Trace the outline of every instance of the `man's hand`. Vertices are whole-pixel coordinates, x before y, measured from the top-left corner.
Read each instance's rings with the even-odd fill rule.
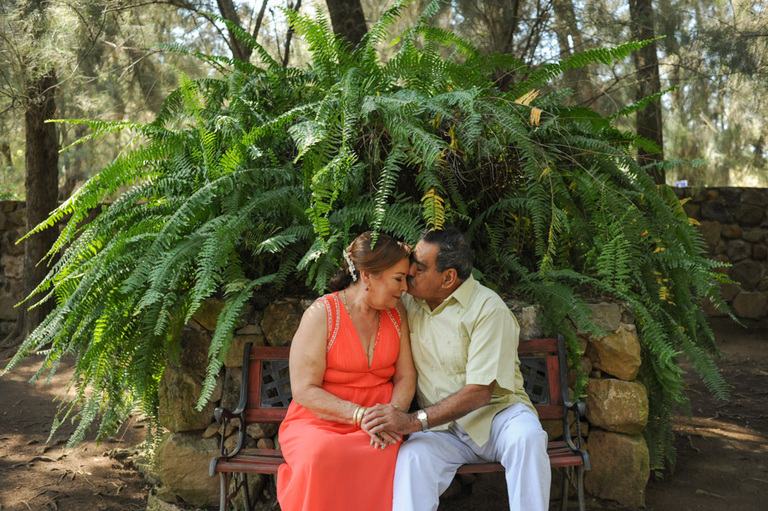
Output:
[[[410,414],[391,404],[378,404],[367,409],[360,426],[366,431],[373,435],[380,435],[390,437],[412,433],[421,429],[420,422],[414,423],[414,417]]]

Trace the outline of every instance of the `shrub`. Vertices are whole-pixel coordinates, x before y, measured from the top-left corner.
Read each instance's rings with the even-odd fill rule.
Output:
[[[56,308],[20,348],[10,367],[33,350],[43,350],[47,358],[39,371],[53,370],[65,354],[76,353],[76,397],[62,413],[80,419],[73,443],[100,417],[99,436],[108,435],[139,402],[150,417],[155,416],[158,383],[168,357],[179,350],[179,331],[210,296],[225,301],[210,350],[210,364],[199,406],[209,399],[242,308],[255,292],[284,292],[302,282],[317,293],[323,292],[351,238],[369,228],[414,243],[421,229],[452,223],[465,229],[477,255],[476,274],[490,286],[541,304],[548,329],[569,333],[572,359],[578,359],[574,328],[600,333],[589,320],[588,298],[603,294],[625,301],[634,312],[645,344],[644,380],[651,394],[651,423],[646,432],[655,469],[675,460],[669,418],[674,405],[687,403],[678,358],[685,355],[717,396],[725,396],[725,385],[714,365],[715,345],[700,304],[706,298],[722,306],[717,294],[718,264],[702,257],[703,242],[670,189],[656,184],[633,158],[634,149],[649,142],[614,127],[613,121],[585,108],[566,106],[564,91],[537,95],[550,80],[572,67],[624,58],[645,43],[632,42],[613,48],[588,51],[534,71],[508,55],[482,55],[464,40],[426,24],[434,5],[399,38],[399,49],[390,61],[382,62],[373,48],[386,36],[403,5],[399,3],[384,14],[354,51],[330,30],[327,20],[288,14],[297,33],[309,43],[313,59],[306,69],[284,68],[246,34],[240,34],[259,53],[263,66],[197,53],[217,71],[216,77],[192,81],[183,76],[154,122],[141,124],[83,120],[93,131],[79,143],[120,129],[136,132],[136,141],[74,194],[36,232],[71,214],[49,257],[60,254],[36,295],[56,301]],[[501,70],[521,78],[503,91],[492,79]],[[83,223],[89,212],[117,193],[117,198],[90,222]],[[630,106],[620,113],[628,114],[641,105]]]

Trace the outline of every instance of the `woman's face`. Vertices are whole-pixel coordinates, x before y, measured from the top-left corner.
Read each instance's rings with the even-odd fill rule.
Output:
[[[406,280],[409,269],[409,262],[408,258],[403,258],[399,262],[388,268],[376,274],[370,274],[368,286],[370,290],[366,294],[366,298],[371,307],[381,310],[396,307],[401,297],[403,292],[407,291],[407,284]]]

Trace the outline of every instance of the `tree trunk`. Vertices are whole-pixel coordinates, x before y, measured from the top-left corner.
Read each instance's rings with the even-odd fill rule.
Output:
[[[282,63],[283,67],[287,67],[289,62],[290,52],[290,48],[293,35],[294,31],[293,27],[289,27],[287,34],[286,39],[284,50],[284,55]],[[290,7],[291,10],[298,13],[301,7],[302,0],[297,0],[295,5]]]
[[[578,25],[572,0],[554,0],[553,4],[556,20],[555,29],[560,49],[560,60],[566,60],[574,54],[585,50],[582,35]],[[595,88],[591,81],[586,67],[570,69],[563,76],[565,84],[573,91],[573,100],[576,104],[589,107],[593,107],[596,99]]]
[[[4,142],[0,144],[0,155],[5,164],[9,169],[12,168],[12,158],[10,145]]]
[[[334,32],[345,37],[350,44],[355,47],[360,43],[367,32],[367,27],[364,12],[362,7],[361,0],[326,0]]]
[[[50,71],[27,86],[27,103],[25,107],[25,124],[26,146],[25,155],[26,177],[25,181],[26,193],[26,227],[28,232],[45,220],[57,205],[58,181],[58,141],[56,131],[56,124],[44,122],[54,117],[55,111],[55,95],[57,80],[55,71]],[[32,235],[24,241],[24,263],[23,286],[25,296],[32,292],[47,274],[47,265],[40,262],[55,242],[58,232],[53,228],[48,228],[39,233]],[[52,308],[54,303],[50,299],[47,303],[25,312],[20,339],[33,331]],[[34,303],[34,299],[24,305],[25,309]]]
[[[643,166],[663,161],[663,135],[661,105],[660,99],[656,99],[648,104],[645,108],[637,112],[637,134],[652,141],[660,148],[658,152],[649,152],[641,148],[638,152],[638,163]],[[638,88],[636,94],[636,101],[650,95],[660,92],[661,88],[656,43],[652,42],[633,54],[637,73]],[[632,36],[634,40],[647,40],[655,37],[654,22],[654,14],[652,0],[629,0]],[[665,171],[659,167],[655,167],[650,172],[657,184],[665,184]]]
[[[230,29],[229,34],[229,45],[234,58],[246,62],[249,60],[253,50],[247,45],[240,41]],[[242,28],[240,20],[235,8],[233,0],[217,0],[217,2],[221,16]]]

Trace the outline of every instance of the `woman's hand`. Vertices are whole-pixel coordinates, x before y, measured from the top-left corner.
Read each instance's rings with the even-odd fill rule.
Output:
[[[397,409],[397,406],[378,404],[367,408],[361,423],[361,428],[371,436],[371,445],[377,448],[384,448],[388,445],[393,445],[403,440],[401,436],[395,432],[379,427],[375,420],[371,420],[370,414],[374,411],[383,408]],[[371,429],[376,427],[375,432]]]

